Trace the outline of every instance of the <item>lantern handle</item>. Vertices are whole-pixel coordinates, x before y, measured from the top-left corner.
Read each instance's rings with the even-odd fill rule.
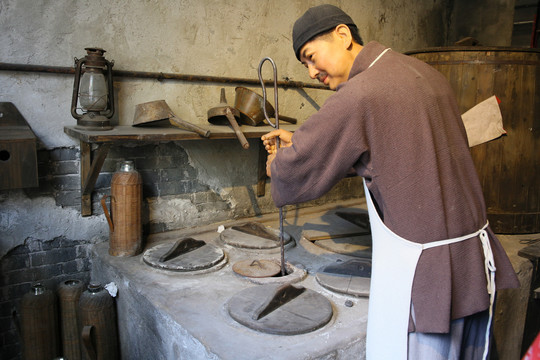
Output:
[[[76,109],[78,97],[79,89],[79,85],[81,73],[81,69],[83,64],[86,60],[82,59],[78,59],[75,57],[74,59],[76,67],[75,72],[73,91],[71,107],[71,114],[74,118],[78,120],[82,118],[82,115],[77,113]]]
[[[113,83],[112,68],[114,65],[114,59],[113,61],[109,61],[105,59],[107,67],[108,92],[108,111],[104,114],[103,115],[110,119],[114,114],[115,110],[114,105],[114,90]]]

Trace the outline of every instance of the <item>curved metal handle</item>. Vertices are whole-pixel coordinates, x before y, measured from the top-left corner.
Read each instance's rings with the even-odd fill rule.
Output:
[[[104,195],[101,200],[101,204],[103,208],[104,212],[110,228],[110,232],[114,232],[114,224],[111,217],[108,209],[106,203],[106,198],[109,197],[111,202],[111,210],[112,208],[112,201],[115,201],[114,196],[110,195]]]
[[[258,69],[258,76],[262,87],[263,99],[263,110],[265,118],[269,125],[275,128],[275,129],[279,129],[279,119],[278,98],[277,75],[277,69],[274,61],[270,57],[266,57],[261,60]],[[273,69],[273,84],[274,88],[275,116],[275,123],[273,124],[270,120],[266,110],[266,88],[264,82],[262,78],[262,67],[265,61],[269,61],[272,65]]]
[[[91,334],[95,333],[95,330],[93,325],[88,325],[83,327],[81,336],[85,350],[87,351],[88,357],[92,360],[97,360],[98,356],[97,357],[96,347],[94,344],[94,336]]]
[[[277,69],[274,61],[270,57],[266,57],[261,60],[258,69],[258,76],[262,87],[263,99],[263,105],[262,105],[265,118],[269,125],[276,129],[279,129],[279,117],[278,100],[277,77]],[[270,121],[266,109],[266,90],[262,76],[262,67],[265,61],[269,60],[271,62],[273,69],[273,76],[274,80],[273,84],[274,88],[275,114],[275,125]],[[280,235],[281,264],[281,272],[284,277],[286,275],[286,271],[284,253],[284,241],[283,218],[283,207],[279,207]],[[280,140],[279,135],[276,139],[276,149],[280,148]]]

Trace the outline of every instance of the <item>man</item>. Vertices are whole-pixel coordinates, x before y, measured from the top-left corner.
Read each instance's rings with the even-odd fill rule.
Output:
[[[309,9],[293,26],[293,47],[296,56],[308,70],[311,78],[317,79],[337,91],[293,134],[279,129],[261,137],[268,151],[267,172],[272,180],[272,196],[277,207],[312,200],[327,192],[353,168],[363,179],[373,238],[373,267],[367,331],[367,359],[414,359],[476,359],[487,356],[489,333],[495,290],[519,286],[518,280],[502,247],[489,227],[481,187],[470,155],[465,131],[451,86],[442,75],[425,63],[391,50],[376,42],[371,42],[364,46],[352,18],[333,5],[322,5]],[[282,142],[279,150],[275,145],[277,136]]]

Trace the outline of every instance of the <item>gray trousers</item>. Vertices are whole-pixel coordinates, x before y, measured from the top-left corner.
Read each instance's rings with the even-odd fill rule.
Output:
[[[426,333],[409,333],[408,342],[408,360],[473,360],[482,359],[484,351],[486,329],[488,324],[489,314],[488,310],[466,317],[452,321],[450,332],[446,334]]]

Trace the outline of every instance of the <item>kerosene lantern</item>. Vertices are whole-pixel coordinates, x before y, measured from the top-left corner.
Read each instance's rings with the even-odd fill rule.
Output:
[[[101,48],[85,48],[87,54],[84,58],[80,59],[75,58],[75,74],[73,92],[71,107],[71,114],[77,120],[77,124],[76,128],[90,130],[108,130],[112,129],[109,119],[114,115],[114,96],[112,70],[114,63],[105,59],[103,55],[106,51]]]

